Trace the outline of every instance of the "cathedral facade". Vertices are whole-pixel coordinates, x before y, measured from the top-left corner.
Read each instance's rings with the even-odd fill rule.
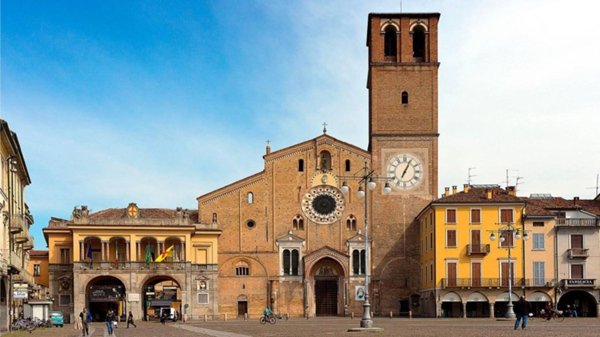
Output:
[[[325,132],[316,138],[276,151],[267,146],[263,171],[198,197],[198,223],[211,225],[221,230],[218,248],[218,313],[230,315],[260,314],[265,306],[269,306],[276,312],[297,316],[339,316],[362,312],[365,290],[369,292],[372,311],[376,314],[419,312],[419,228],[414,218],[437,195],[438,149],[437,81],[438,77],[437,38],[438,13],[402,14],[371,14],[368,19],[367,44],[369,51],[369,70],[367,84],[369,92],[369,148],[365,150],[332,137]],[[378,184],[368,192],[365,200],[358,197],[357,192],[367,187],[367,182],[359,178],[371,176]],[[365,289],[367,271],[370,281]]]

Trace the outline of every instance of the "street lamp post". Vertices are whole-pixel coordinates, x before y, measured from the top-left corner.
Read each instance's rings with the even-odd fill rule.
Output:
[[[392,190],[388,182],[389,178],[385,177],[379,177],[374,175],[374,171],[369,169],[365,161],[364,167],[356,174],[352,176],[343,176],[339,177],[352,180],[358,180],[359,187],[357,193],[357,197],[364,199],[365,238],[365,290],[363,306],[363,314],[359,327],[369,329],[373,328],[373,322],[370,308],[369,297],[370,247],[369,241],[368,218],[368,190],[372,191],[377,187],[376,180],[385,181],[384,194],[389,194]],[[344,181],[341,188],[342,192],[346,195],[349,191],[349,188],[346,182]]]
[[[503,227],[498,229],[499,239],[500,243],[503,243],[506,239],[504,235],[506,233],[510,233],[511,237],[511,242],[507,243],[508,255],[508,298],[507,311],[505,315],[506,318],[516,318],[513,308],[512,293],[513,271],[511,259],[511,249],[514,242],[513,238],[520,240],[521,238],[521,233],[519,229],[515,228],[514,223],[509,223]],[[495,242],[496,236],[493,231],[490,235],[490,240]],[[522,238],[524,241],[528,240],[528,234],[524,232]]]

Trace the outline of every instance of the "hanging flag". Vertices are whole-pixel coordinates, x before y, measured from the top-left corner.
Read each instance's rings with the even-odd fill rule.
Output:
[[[152,261],[151,256],[151,247],[150,245],[146,245],[146,252],[145,259],[146,263],[148,263]]]
[[[166,249],[160,256],[156,258],[155,262],[162,262],[165,258],[171,254],[172,254],[174,247],[174,245],[172,245]]]
[[[86,257],[90,259],[91,260],[93,255],[92,254],[92,245],[90,244],[88,244],[88,248]]]

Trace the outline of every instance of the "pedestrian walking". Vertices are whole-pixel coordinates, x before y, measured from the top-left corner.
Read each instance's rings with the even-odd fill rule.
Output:
[[[133,315],[131,311],[129,311],[127,319],[127,327],[128,329],[130,324],[137,328],[136,323],[135,325]]]
[[[79,316],[81,321],[82,329],[82,336],[89,336],[88,322],[87,317],[88,317],[88,313],[85,307],[83,307],[83,309]]]
[[[112,335],[113,333],[113,323],[115,320],[116,319],[114,313],[112,309],[109,309],[108,313],[107,311],[106,320],[105,318],[108,334],[108,335]]]
[[[530,307],[530,303],[526,300],[524,296],[521,296],[519,300],[515,305],[514,309],[516,316],[516,320],[514,325],[514,329],[517,330],[519,326],[519,323],[522,321],[521,329],[525,329],[527,325],[527,321],[529,317]]]

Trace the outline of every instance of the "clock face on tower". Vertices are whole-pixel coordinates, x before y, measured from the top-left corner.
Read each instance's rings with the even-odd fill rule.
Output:
[[[399,189],[408,190],[416,187],[421,183],[423,175],[423,167],[421,161],[416,157],[410,154],[399,153],[391,157],[388,164],[388,176],[391,180],[392,185]]]

